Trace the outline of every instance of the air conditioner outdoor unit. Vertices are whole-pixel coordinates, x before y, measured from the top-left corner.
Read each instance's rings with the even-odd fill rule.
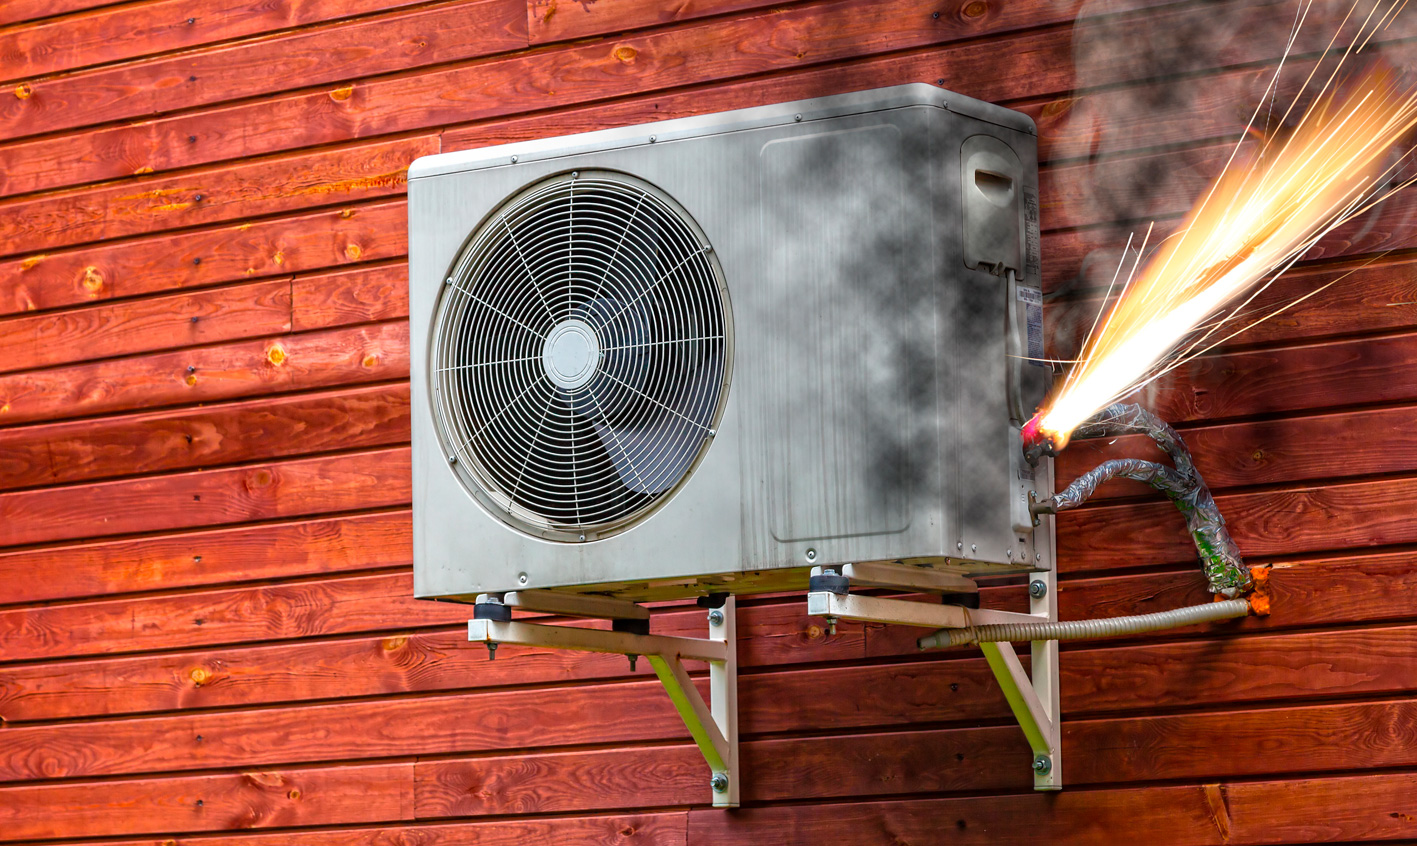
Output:
[[[1051,494],[1048,466],[1023,462],[1017,428],[1041,397],[1047,369],[1030,363],[1042,354],[1036,139],[1032,121],[1016,112],[920,84],[428,157],[409,171],[415,576],[417,596],[472,601],[483,594],[547,589],[641,601],[710,594],[802,589],[812,571],[881,562],[964,576],[1051,569],[1053,553],[1048,530],[1034,531],[1028,501]]]

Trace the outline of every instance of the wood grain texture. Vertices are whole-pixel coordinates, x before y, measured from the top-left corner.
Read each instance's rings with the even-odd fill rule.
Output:
[[[464,846],[469,843],[485,846],[525,846],[530,843],[547,844],[575,843],[590,846],[686,846],[687,811],[672,811],[655,813],[463,821],[459,822],[309,830],[205,836],[200,842],[214,846],[376,846],[395,844],[413,846]],[[140,841],[89,841],[96,846],[154,846],[151,838]]]
[[[413,805],[412,764],[398,763],[298,771],[253,771],[141,781],[0,788],[0,839],[15,840],[80,836],[108,836],[179,831],[190,832],[285,827],[318,821],[349,824],[409,819]]]
[[[986,9],[969,34],[990,35],[1011,27],[1059,23],[1055,28],[1021,35],[1004,47],[976,40],[950,45],[961,32],[955,23],[931,18],[927,9],[906,6],[903,1],[869,5],[870,15],[862,15],[850,0],[835,0],[835,4],[806,6],[742,20],[717,21],[600,44],[507,58],[401,78],[356,83],[347,99],[333,102],[326,92],[289,95],[66,136],[63,145],[42,141],[0,145],[0,191],[9,194],[212,162],[436,126],[492,119],[699,84],[723,84],[750,75],[807,69],[827,62],[867,59],[884,51],[915,48],[921,52],[879,60],[859,67],[828,68],[812,82],[788,83],[802,92],[771,97],[766,102],[942,77],[951,90],[989,100],[1055,95],[1071,90],[1071,26],[1061,25],[1067,12],[1051,6],[1042,12],[1035,4],[1007,5],[997,17]],[[1279,55],[1266,45],[1240,39],[1234,61],[1273,59]],[[1165,27],[1174,16],[1194,22],[1200,13],[1183,10],[1142,13]],[[696,113],[749,104],[714,95]],[[1120,60],[1098,84],[1126,80],[1126,62]],[[735,50],[715,49],[721,44],[735,44]]]
[[[0,376],[0,424],[15,424],[264,395],[285,392],[408,378],[408,339],[406,323],[388,323],[197,348]]]
[[[1299,487],[1264,492],[1217,496],[1217,502],[1242,553],[1258,561],[1275,555],[1290,558],[1332,550],[1351,550],[1417,541],[1417,529],[1396,504],[1417,495],[1417,479],[1404,479]],[[1057,518],[1057,543],[1073,552],[1060,566],[1061,572],[1086,572],[1113,568],[1147,566],[1193,560],[1197,554],[1179,513],[1169,502],[1109,505],[1064,513]]]
[[[1173,844],[1268,844],[1400,839],[1410,836],[1417,803],[1412,794],[1417,776],[1401,773],[1286,781],[1278,780],[994,796],[752,808],[729,815],[712,809],[690,812],[689,843],[754,844],[765,842],[793,846],[832,842],[911,844],[1021,844],[1035,842],[1039,830],[1064,843],[1109,844],[1132,840],[1166,846]]]
[[[404,256],[406,252],[406,204],[399,200],[172,234],[0,261],[0,314],[32,311],[242,280],[253,280]]]
[[[412,558],[411,529],[407,510],[272,524],[266,525],[0,553],[0,572],[7,584],[3,595],[5,603],[25,603],[343,572],[410,565]],[[44,579],[33,578],[34,573],[45,573]]]
[[[4,662],[214,646],[406,628],[412,625],[429,626],[466,623],[470,612],[453,604],[415,601],[412,573],[291,582],[279,585],[185,593],[177,595],[0,610],[0,656]]]
[[[11,372],[88,360],[282,333],[291,330],[291,289],[288,281],[276,280],[244,286],[141,300],[99,304],[89,307],[0,320],[0,372]]]
[[[212,0],[196,4],[190,0],[163,0],[145,3],[127,3],[89,15],[24,24],[0,30],[0,80],[13,80],[108,63],[248,36],[259,35],[340,18],[412,5],[415,0]],[[0,15],[0,24],[20,22],[18,15],[37,17],[39,0],[10,0]],[[68,0],[72,7],[112,4],[114,0]]]
[[[0,25],[41,19],[91,9],[115,5],[123,0],[9,0],[0,10]]]
[[[29,96],[0,98],[0,124],[5,127],[2,137],[11,139],[179,110],[265,94],[297,86],[311,87],[416,67],[514,50],[527,45],[525,7],[517,0],[458,0],[433,7],[362,19],[340,25],[314,27],[272,37],[253,39],[138,62],[27,81]],[[337,88],[330,94],[336,102],[342,96]]]
[[[0,494],[0,546],[32,545],[90,537],[141,533],[277,519],[324,513],[404,506],[411,501],[408,448],[398,448],[282,462]]]
[[[76,244],[302,210],[314,206],[345,204],[405,194],[407,166],[416,158],[440,151],[436,134],[415,137],[302,154],[169,177],[128,180],[92,189],[44,195],[0,203],[0,255],[58,249]]]
[[[1196,465],[1213,491],[1241,486],[1285,484],[1417,471],[1417,408],[1402,407],[1279,418],[1264,421],[1200,427],[1183,431],[1182,437],[1196,458]],[[1074,440],[1059,457],[1055,469],[1060,486],[1104,461],[1122,456],[1166,460],[1150,439],[1139,436],[1110,439]],[[1126,496],[1162,497],[1160,493],[1142,484],[1119,479],[1100,487],[1089,502],[1099,502]]]
[[[408,273],[406,263],[392,264],[297,278],[291,282],[293,327],[297,332],[357,323],[390,320],[408,316]]]
[[[323,452],[407,443],[409,432],[409,387],[403,383],[312,394],[303,394],[116,417],[0,429],[0,489],[7,490],[161,472]]]

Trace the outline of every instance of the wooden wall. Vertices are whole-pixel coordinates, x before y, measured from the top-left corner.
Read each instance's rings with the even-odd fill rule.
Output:
[[[1112,255],[1133,216],[1175,224],[1262,92],[1294,12],[1293,2],[1253,1],[1228,39],[1163,60],[1140,33],[1200,32],[1240,7],[1233,3],[1120,0],[1090,4],[1092,42],[1074,27],[1079,0],[419,0],[5,0],[0,5],[0,666],[0,840],[221,846],[480,843],[833,844],[1032,843],[1265,844],[1399,839],[1417,836],[1417,589],[1417,334],[1416,193],[1389,204],[1378,222],[1335,238],[1266,300],[1303,293],[1386,250],[1396,251],[1185,371],[1150,399],[1190,439],[1247,556],[1274,565],[1275,615],[1137,640],[1077,644],[1063,652],[1064,793],[1032,793],[1028,751],[977,651],[916,654],[912,632],[847,624],[830,637],[797,598],[750,600],[741,611],[745,808],[732,814],[706,808],[706,772],[650,673],[617,658],[505,649],[495,664],[465,642],[464,608],[411,601],[404,167],[428,153],[912,81],[930,82],[1033,114],[1042,132],[1046,276],[1051,291],[1086,273],[1052,308],[1057,350],[1075,343],[1070,317],[1094,303],[1086,257]],[[1121,486],[1059,522],[1063,614],[1069,618],[1158,610],[1207,599],[1177,515],[1154,498]],[[1061,462],[1065,477],[1137,444],[1076,444]],[[669,608],[656,621],[662,631],[699,631],[702,612]],[[988,588],[989,604],[1022,608],[1019,586]],[[1299,49],[1321,46],[1330,33],[1315,27]]]

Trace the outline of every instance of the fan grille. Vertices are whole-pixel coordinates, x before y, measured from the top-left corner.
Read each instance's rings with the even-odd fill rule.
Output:
[[[577,541],[607,536],[641,521],[688,476],[713,437],[725,396],[731,358],[731,317],[721,271],[703,232],[677,203],[653,185],[622,173],[581,171],[548,178],[515,195],[475,230],[448,275],[435,318],[430,369],[437,427],[445,454],[470,492],[506,523],[540,537]]]

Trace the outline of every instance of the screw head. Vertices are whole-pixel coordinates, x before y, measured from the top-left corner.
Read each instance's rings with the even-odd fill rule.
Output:
[[[1033,770],[1038,776],[1047,775],[1051,770],[1051,760],[1049,756],[1044,754],[1040,754],[1034,757],[1032,765]]]
[[[799,123],[802,119],[802,115],[800,114],[795,114],[794,117],[794,121]]]
[[[511,164],[512,163],[517,163],[518,161],[518,156],[514,155],[510,157]]]
[[[727,791],[729,783],[727,775],[723,773],[714,773],[710,781],[710,785],[715,793],[723,793]]]
[[[710,625],[716,627],[722,625],[724,621],[724,615],[722,609],[711,609],[707,615]]]
[[[518,583],[521,585],[526,585],[528,582],[528,577],[526,573],[522,573],[518,575]]]
[[[652,143],[656,143],[658,137],[654,135],[650,135],[652,136],[649,136],[649,142]]]
[[[805,554],[806,560],[810,562],[816,560],[817,556],[817,551],[813,548],[807,549]]]
[[[457,455],[453,455],[448,458],[449,464],[457,464]]]
[[[1032,580],[1029,586],[1029,594],[1032,598],[1037,599],[1043,598],[1047,593],[1047,586],[1045,582],[1041,580]]]
[[[962,541],[960,541],[955,544],[958,551],[963,549],[963,545]]]
[[[977,552],[977,545],[975,544],[971,544],[970,547],[971,552]]]

